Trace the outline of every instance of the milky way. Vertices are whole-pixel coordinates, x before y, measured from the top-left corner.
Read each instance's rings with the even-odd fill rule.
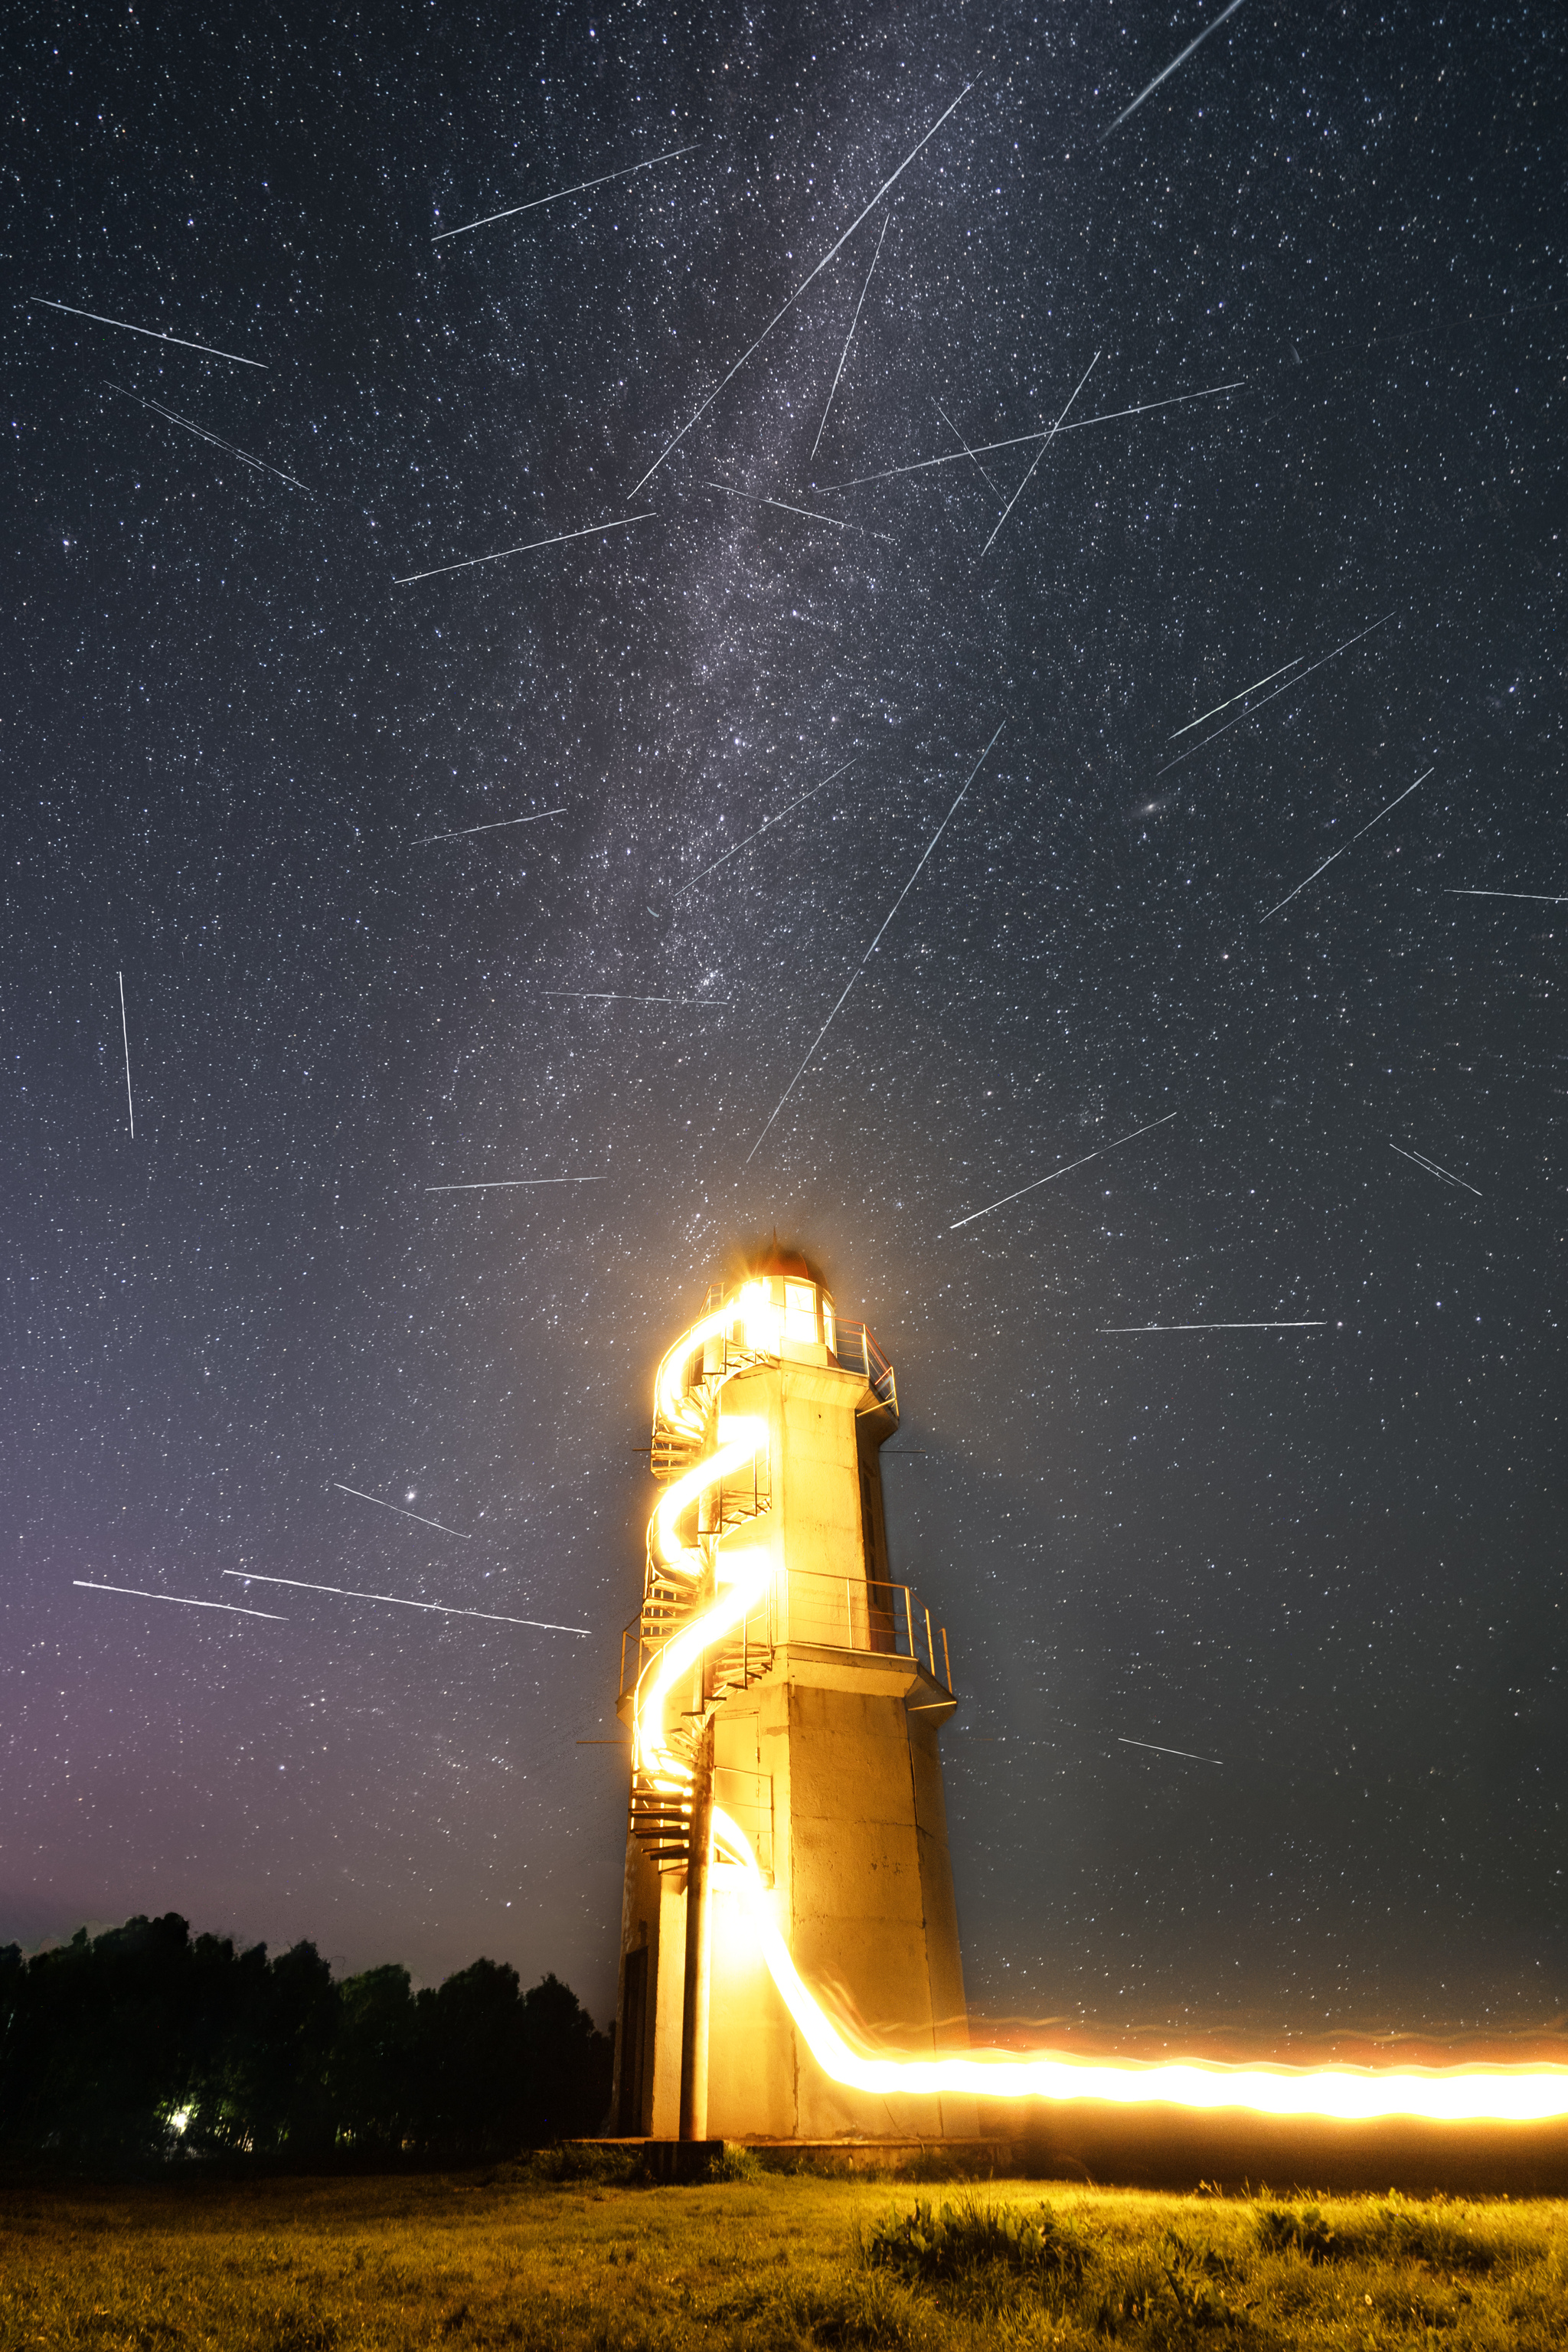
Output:
[[[962,1707],[943,1742],[968,1988],[977,2011],[1289,2030],[1531,2027],[1563,2011],[1561,1344],[1554,1289],[1563,1192],[1562,291],[1546,230],[1563,186],[1542,96],[1562,28],[1522,9],[1464,22],[1242,7],[1151,89],[1215,11],[1068,8],[560,12],[475,26],[432,10],[289,29],[255,10],[11,19],[4,940],[5,1284],[0,1936],[26,1943],[144,1910],[436,1977],[485,1951],[611,2005],[624,1847],[625,1755],[606,1753],[621,1629],[640,1596],[652,1367],[747,1237],[805,1244],[895,1362],[910,1462],[886,1474],[893,1559],[947,1627]],[[1004,730],[806,1067],[801,1063],[995,730]],[[280,1622],[236,1615],[247,1575],[291,1580]],[[1090,432],[1063,409],[1096,355]]]

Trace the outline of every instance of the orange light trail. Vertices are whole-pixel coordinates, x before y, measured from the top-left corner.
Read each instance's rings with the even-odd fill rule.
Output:
[[[1123,2106],[1152,2106],[1359,2121],[1405,2116],[1440,2122],[1538,2122],[1568,2116],[1568,2066],[1387,2068],[1245,2066],[1214,2063],[1088,2059],[995,2050],[915,2057],[856,2047],[828,2015],[794,1962],[749,1839],[730,1815],[713,1807],[714,1860],[736,1872],[753,1942],[800,2036],[825,2074],[836,2084],[877,2097],[946,2095],[1051,2101],[1096,2100]],[[720,1564],[717,1596],[659,1649],[642,1670],[633,1705],[633,1760],[654,1788],[674,1799],[690,1796],[691,1772],[668,1744],[669,1706],[679,1703],[700,1656],[763,1601],[770,1570],[764,1561],[727,1580]],[[750,1361],[779,1359],[780,1321],[763,1284],[748,1282],[731,1301],[692,1325],[661,1361],[656,1380],[656,1423],[699,1442],[708,1434],[700,1403],[687,1392],[686,1372],[697,1352],[711,1340],[738,1339]],[[761,1417],[717,1414],[714,1448],[667,1489],[648,1528],[648,1549],[665,1573],[695,1589],[705,1570],[700,1544],[682,1541],[677,1522],[708,1491],[766,1454],[767,1424]]]

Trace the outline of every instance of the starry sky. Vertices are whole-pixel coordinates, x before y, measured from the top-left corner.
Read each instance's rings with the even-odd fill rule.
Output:
[[[947,1625],[963,1707],[944,1742],[965,1969],[975,2011],[1128,2032],[1537,2034],[1568,2011],[1563,1887],[1563,21],[1554,10],[1242,5],[1120,125],[1115,119],[1217,12],[1179,5],[316,10],[19,8],[8,21],[3,340],[8,467],[0,1019],[5,1069],[0,1936],[29,1944],[144,1910],[436,1979],[482,1951],[613,2007],[626,1780],[613,1715],[619,1632],[639,1600],[652,1368],[751,1235],[805,1245],[895,1361],[905,1422],[885,1474],[893,1561]],[[996,729],[1003,730],[777,1118],[768,1118]],[[585,1637],[237,1580],[276,1576],[587,1629]],[[641,487],[668,444],[949,107],[947,120]],[[274,1611],[275,1622],[81,1589],[76,1580]],[[407,575],[637,516],[628,527],[414,581]]]

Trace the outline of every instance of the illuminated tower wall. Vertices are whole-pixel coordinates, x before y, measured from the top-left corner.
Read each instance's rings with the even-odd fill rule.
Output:
[[[802,1977],[865,2043],[909,2053],[966,2049],[968,2034],[937,1739],[953,1702],[945,1636],[888,1562],[879,1449],[899,1425],[894,1374],[862,1326],[838,1323],[832,1300],[804,1261],[776,1254],[709,1308],[660,1370],[669,1411],[656,1411],[652,1465],[680,1498],[727,1444],[731,1465],[668,1524],[686,1546],[676,1573],[662,1569],[653,1529],[644,1606],[624,1643],[621,1715],[632,1726],[665,1643],[727,1593],[747,1592],[746,1612],[682,1675],[664,1706],[669,1740],[693,1759],[695,1799],[670,1799],[668,1778],[635,1770],[625,1886],[614,2129],[667,2139],[681,2136],[683,2020],[689,2075],[685,2136],[781,2138],[973,2135],[973,2098],[929,2095],[888,2102],[830,2083],[798,2034],[760,1952],[740,1871],[713,1866],[705,1895],[706,2005],[689,1990],[693,1818],[701,1837],[701,1780],[710,1759],[712,1801],[750,1841],[774,1921]],[[690,2042],[706,2006],[706,2099],[692,2106]]]

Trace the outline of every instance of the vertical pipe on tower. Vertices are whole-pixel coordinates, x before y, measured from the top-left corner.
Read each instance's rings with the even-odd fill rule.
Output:
[[[679,2120],[679,2137],[684,2141],[707,2138],[710,1920],[710,1889],[711,1864],[713,1723],[707,1722],[697,1747],[690,1824],[686,1913],[685,1966]]]

